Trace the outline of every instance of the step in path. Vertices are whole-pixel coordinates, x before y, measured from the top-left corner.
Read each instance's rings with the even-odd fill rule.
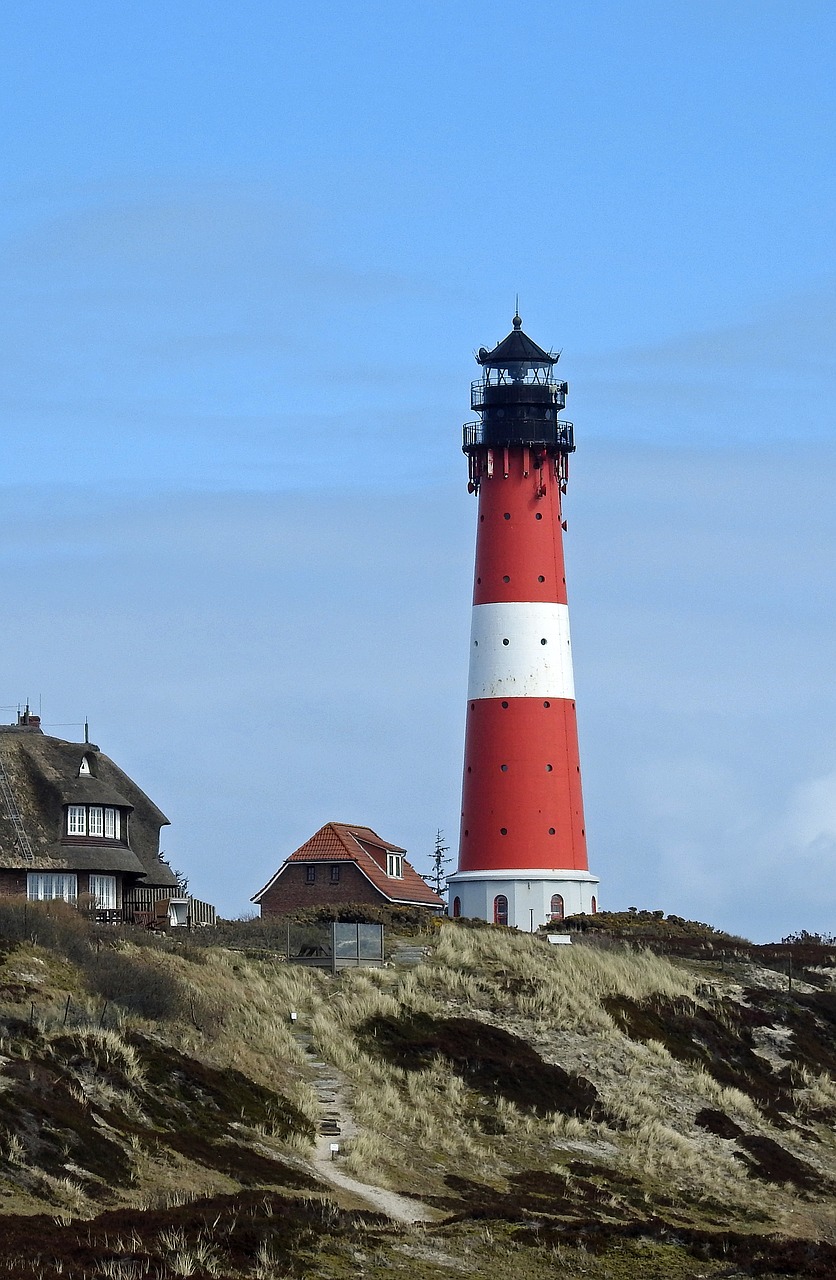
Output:
[[[414,966],[424,962],[433,949],[429,946],[403,945],[398,947],[393,951],[391,959],[396,966]]]
[[[320,1105],[320,1115],[313,1159],[314,1167],[323,1179],[351,1193],[385,1215],[397,1221],[408,1223],[435,1221],[439,1215],[427,1206],[382,1188],[361,1182],[339,1168],[339,1156],[334,1160],[330,1145],[337,1141],[342,1148],[343,1142],[357,1136],[358,1128],[351,1112],[348,1096],[349,1086],[344,1076],[329,1063],[310,1057],[308,1064],[316,1073],[312,1082]],[[298,1043],[308,1052],[312,1043],[311,1036],[298,1029],[294,1034]]]

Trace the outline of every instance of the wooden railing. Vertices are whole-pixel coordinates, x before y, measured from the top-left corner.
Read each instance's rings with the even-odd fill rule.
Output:
[[[175,898],[188,900],[187,927],[199,927],[215,925],[216,919],[216,910],[214,906],[171,888],[136,886],[126,892],[123,902],[122,913],[122,922],[140,924],[153,928],[166,919],[165,911],[160,915],[157,910],[157,904]]]

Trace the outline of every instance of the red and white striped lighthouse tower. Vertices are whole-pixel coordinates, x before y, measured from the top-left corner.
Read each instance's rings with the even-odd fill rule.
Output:
[[[511,333],[491,351],[481,348],[476,356],[484,375],[472,385],[471,405],[481,419],[465,425],[463,448],[469,460],[470,490],[479,496],[460,846],[458,869],[449,879],[451,914],[476,917],[529,930],[565,914],[596,911],[598,881],[588,871],[562,538],[562,497],[566,490],[569,454],[574,451],[573,424],[559,419],[568,388],[553,375],[559,357],[543,350],[524,333],[518,313]]]

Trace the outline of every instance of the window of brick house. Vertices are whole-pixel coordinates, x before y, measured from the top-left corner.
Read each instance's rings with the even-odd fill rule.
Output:
[[[96,908],[104,910],[115,910],[117,905],[116,898],[116,879],[115,875],[91,874],[89,878],[89,890],[95,901]]]
[[[73,873],[53,873],[31,872],[27,874],[27,899],[35,901],[42,901],[60,899],[68,902],[75,903],[77,899],[77,875]]]
[[[403,874],[403,859],[401,855],[389,853],[387,855],[387,875],[396,878],[402,878]]]
[[[340,865],[330,865],[330,881],[333,885],[339,883],[340,879]]]
[[[316,866],[308,865],[305,869],[305,883],[312,884],[316,882]]]

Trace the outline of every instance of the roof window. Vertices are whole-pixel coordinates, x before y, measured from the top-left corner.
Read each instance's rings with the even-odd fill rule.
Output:
[[[86,836],[108,840],[122,840],[122,817],[120,809],[110,806],[68,805],[66,809],[66,823],[65,836]]]

